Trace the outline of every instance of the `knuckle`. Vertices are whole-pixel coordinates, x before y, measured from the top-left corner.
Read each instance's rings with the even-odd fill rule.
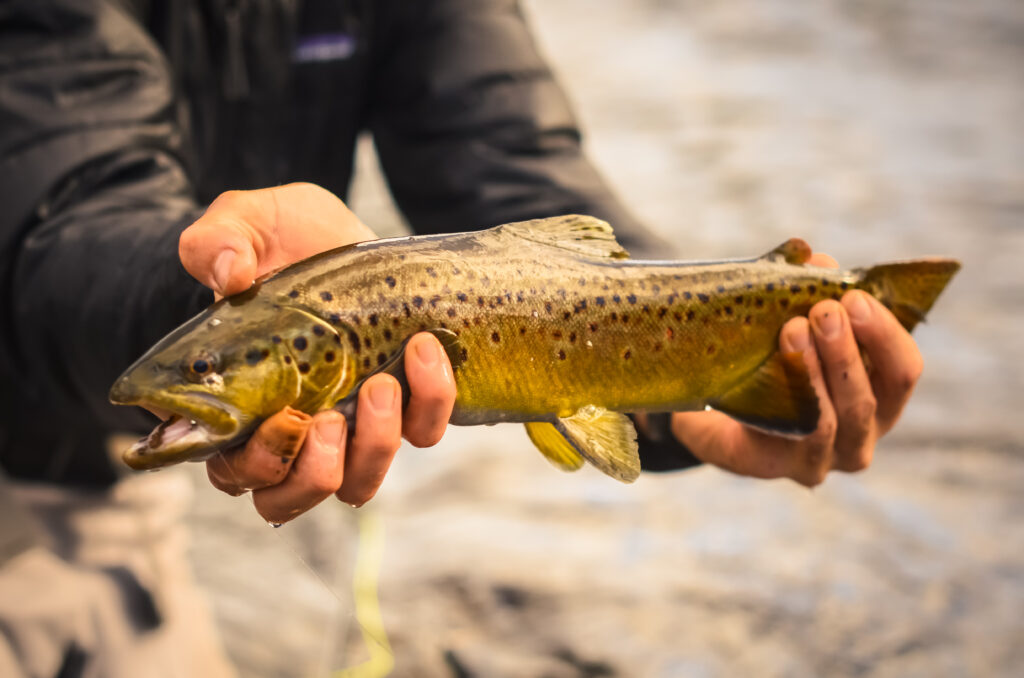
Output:
[[[210,209],[230,209],[237,206],[244,198],[245,192],[240,190],[229,190],[219,194],[210,204]]]
[[[850,404],[843,409],[841,417],[845,426],[855,426],[858,430],[862,429],[866,431],[870,422],[873,420],[877,410],[877,399],[872,395],[867,395]]]

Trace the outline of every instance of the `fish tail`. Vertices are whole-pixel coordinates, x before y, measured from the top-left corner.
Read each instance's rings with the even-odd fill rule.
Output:
[[[932,258],[902,262],[888,263],[861,270],[862,279],[858,286],[874,296],[891,311],[908,332],[922,321],[950,280],[960,268],[960,263],[954,259]]]

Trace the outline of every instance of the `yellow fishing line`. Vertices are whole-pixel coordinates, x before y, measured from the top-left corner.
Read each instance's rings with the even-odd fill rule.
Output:
[[[383,521],[376,513],[365,511],[360,514],[357,558],[353,582],[354,613],[361,630],[363,640],[370,658],[361,664],[334,672],[333,678],[382,678],[389,675],[394,667],[394,658],[383,623],[378,594],[379,575],[383,558],[384,538]]]

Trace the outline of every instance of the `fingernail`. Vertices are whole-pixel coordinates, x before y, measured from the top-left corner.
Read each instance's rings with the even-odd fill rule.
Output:
[[[802,324],[801,327],[786,332],[783,337],[783,341],[785,345],[785,349],[790,352],[803,352],[809,348],[810,344],[810,338],[809,331]]]
[[[851,294],[844,304],[849,315],[852,321],[859,324],[867,321],[871,314],[871,310],[870,305],[865,298],[863,294],[858,292]]]
[[[374,409],[380,412],[386,412],[390,410],[394,407],[396,396],[396,386],[395,382],[389,379],[382,379],[378,381],[373,381],[367,386],[370,390],[369,397],[371,403]]]
[[[214,281],[217,287],[217,291],[223,294],[230,280],[231,268],[236,256],[235,250],[227,249],[218,254],[214,264]]]
[[[829,311],[820,314],[815,317],[814,322],[815,328],[822,337],[828,339],[834,339],[840,332],[842,323],[838,311]]]
[[[326,417],[316,422],[315,426],[316,434],[324,445],[334,448],[340,448],[345,430],[346,423],[344,417]]]
[[[432,367],[440,361],[439,348],[435,342],[426,340],[421,340],[416,343],[415,352],[417,358],[423,366],[428,368]]]

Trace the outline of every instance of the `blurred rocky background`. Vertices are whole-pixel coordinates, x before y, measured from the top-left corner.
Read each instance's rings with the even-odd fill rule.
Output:
[[[372,511],[387,531],[378,590],[398,676],[879,676],[1018,676],[1024,663],[1024,291],[1024,4],[1016,0],[602,0],[527,0],[524,7],[583,122],[590,154],[628,205],[689,259],[756,255],[797,234],[850,266],[928,254],[958,256],[965,267],[917,334],[927,371],[900,426],[882,442],[869,472],[834,477],[812,492],[788,482],[751,481],[706,468],[620,485],[587,468],[571,477],[551,469],[516,426],[454,430],[433,450],[402,449],[379,497],[361,512],[330,504],[277,531],[262,523],[248,504],[210,491],[194,467],[198,500],[192,517],[196,573],[211,593],[226,645],[243,676],[321,676],[367,659],[352,606],[351,579],[359,544],[357,516]],[[366,140],[352,202],[357,213],[382,235],[402,232]]]

